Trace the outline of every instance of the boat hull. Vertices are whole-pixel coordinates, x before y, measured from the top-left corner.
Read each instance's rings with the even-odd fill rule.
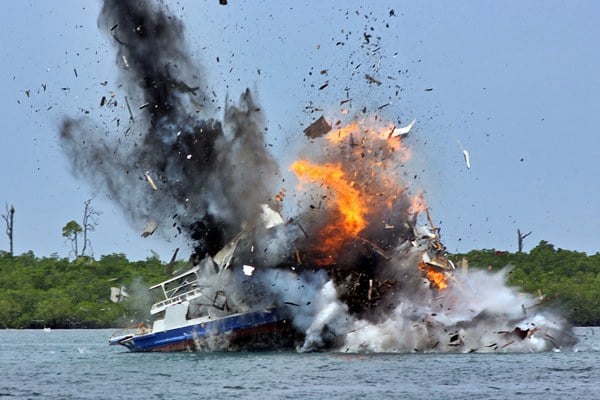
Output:
[[[280,348],[289,344],[292,329],[289,324],[277,310],[262,310],[253,312],[233,315],[176,328],[142,334],[131,334],[109,339],[109,344],[114,345],[118,344],[126,347],[133,352],[159,352],[188,351],[205,349],[210,350],[254,350]]]

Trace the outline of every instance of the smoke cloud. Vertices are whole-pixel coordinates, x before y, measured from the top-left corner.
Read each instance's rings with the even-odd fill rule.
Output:
[[[126,95],[123,107],[129,117],[126,133],[118,135],[90,118],[65,118],[61,128],[61,142],[75,174],[107,192],[134,224],[157,220],[160,228],[173,226],[190,240],[191,261],[200,268],[208,299],[227,301],[227,307],[206,309],[214,317],[232,310],[240,312],[277,305],[284,307],[298,336],[295,347],[300,351],[333,350],[356,352],[542,351],[567,348],[573,344],[568,324],[562,318],[540,307],[539,300],[506,286],[506,274],[474,271],[463,274],[455,271],[429,218],[425,224],[420,220],[427,209],[422,196],[413,194],[406,180],[410,152],[390,126],[373,129],[368,123],[351,125],[306,145],[310,160],[300,160],[291,167],[303,183],[303,190],[288,188],[300,210],[285,223],[276,212],[288,198],[277,186],[281,182],[278,160],[266,150],[264,117],[250,90],[246,90],[235,104],[227,100],[221,120],[212,99],[206,93],[205,75],[197,61],[190,58],[181,21],[151,1],[105,0],[98,23],[117,48],[116,63]],[[241,269],[245,264],[257,269],[250,276]],[[227,343],[217,342],[213,348],[227,347]]]

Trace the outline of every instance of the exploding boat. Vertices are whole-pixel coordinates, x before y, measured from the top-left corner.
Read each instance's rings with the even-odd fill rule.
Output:
[[[144,323],[134,327],[115,332],[109,340],[109,345],[122,345],[135,352],[174,351],[183,351],[219,347],[230,349],[257,349],[272,348],[273,344],[278,343],[288,336],[289,326],[282,309],[275,307],[239,312],[229,307],[225,293],[221,290],[217,291],[210,297],[213,288],[201,284],[201,267],[197,266],[187,271],[151,287],[151,291],[162,291],[164,299],[154,304],[149,312],[154,318],[152,326],[147,328]]]

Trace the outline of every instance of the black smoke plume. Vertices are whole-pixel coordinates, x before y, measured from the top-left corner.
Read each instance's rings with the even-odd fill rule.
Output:
[[[89,119],[65,119],[61,129],[61,141],[75,173],[88,178],[108,191],[109,196],[118,202],[133,223],[154,220],[164,226],[174,224],[195,241],[197,257],[215,253],[240,230],[241,222],[257,226],[261,203],[267,203],[273,189],[270,183],[278,174],[278,165],[265,149],[263,117],[249,90],[242,95],[237,106],[227,104],[222,121],[217,118],[213,101],[205,92],[204,74],[201,68],[189,58],[183,34],[182,22],[150,2],[106,0],[98,22],[117,48],[116,62],[120,66],[121,80],[127,92],[125,102],[131,113],[127,134],[116,138]],[[150,180],[152,184],[140,184],[140,180]]]

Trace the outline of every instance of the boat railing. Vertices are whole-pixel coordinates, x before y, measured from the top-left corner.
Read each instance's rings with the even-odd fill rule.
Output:
[[[197,296],[202,294],[201,288],[196,287],[196,288],[181,294],[171,297],[159,302],[154,304],[151,309],[151,313],[157,309],[161,309],[169,305],[174,304],[185,301],[193,297],[197,297]]]

